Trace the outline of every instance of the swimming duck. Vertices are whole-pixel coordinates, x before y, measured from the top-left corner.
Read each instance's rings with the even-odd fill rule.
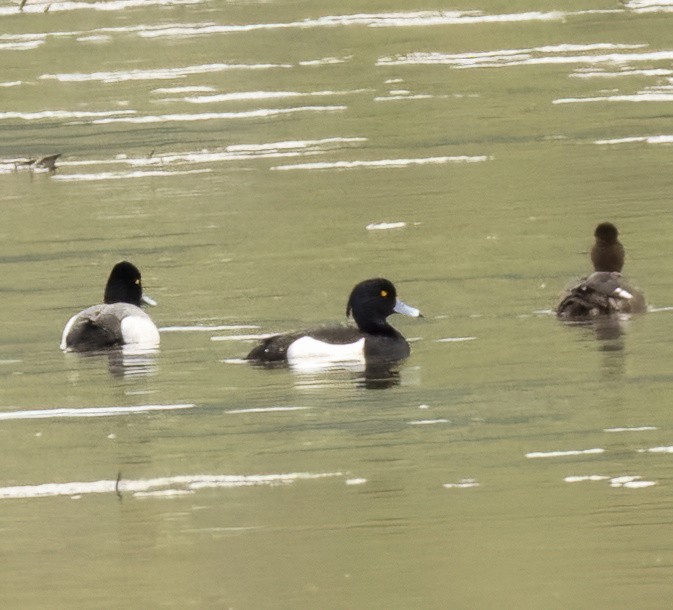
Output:
[[[142,293],[141,273],[131,262],[123,261],[114,266],[106,284],[103,304],[91,306],[72,317],[67,323],[63,332],[60,346],[62,350],[86,351],[97,350],[130,344],[146,347],[156,347],[160,341],[159,331],[152,320],[140,307],[141,303],[156,305],[154,301]]]
[[[590,320],[600,316],[618,314],[641,313],[646,311],[646,302],[643,294],[630,286],[621,273],[624,264],[625,250],[618,238],[618,231],[615,225],[608,222],[598,224],[594,232],[595,241],[591,250],[591,260],[595,271],[567,291],[556,309],[557,317],[570,320]]]
[[[264,340],[247,355],[248,360],[266,363],[284,361],[290,362],[305,358],[329,361],[399,361],[409,356],[411,348],[403,336],[387,322],[387,317],[393,313],[399,313],[413,317],[421,317],[420,311],[407,305],[397,298],[395,286],[387,279],[375,278],[362,281],[354,287],[347,302],[346,316],[352,316],[357,326],[329,326],[275,335]]]
[[[598,271],[591,274],[570,290],[558,306],[557,311],[558,317],[573,320],[589,320],[602,316],[620,313],[642,313],[646,307],[643,296],[635,290],[625,287],[622,275],[616,272],[602,272]]]

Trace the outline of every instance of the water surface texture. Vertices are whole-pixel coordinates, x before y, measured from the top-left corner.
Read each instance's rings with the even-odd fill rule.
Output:
[[[85,1],[0,1],[0,42],[0,440],[4,458],[0,478],[0,603],[7,608],[203,607],[234,608],[663,608],[673,594],[672,475],[673,251],[673,4],[670,0],[468,1],[398,0],[364,2],[151,0]],[[394,281],[402,298],[426,317],[390,319],[412,343],[412,356],[385,381],[352,368],[328,370],[251,367],[241,360],[262,335],[345,318],[346,299],[355,282],[380,275]],[[73,313],[100,300],[109,269],[124,258],[140,266],[146,291],[160,303],[150,312],[162,332],[159,351],[84,357],[59,351],[60,331]],[[617,223],[627,250],[626,275],[647,294],[652,310],[614,332],[560,325],[550,312],[566,284],[588,272],[593,228],[601,220]],[[25,163],[60,152],[56,172]]]

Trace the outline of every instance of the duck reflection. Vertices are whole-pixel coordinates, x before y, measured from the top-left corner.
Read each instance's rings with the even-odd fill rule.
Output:
[[[604,377],[611,379],[622,378],[625,371],[625,335],[628,322],[628,317],[615,315],[601,317],[588,321],[567,321],[563,323],[567,326],[584,330],[584,336],[596,341],[598,352],[602,354],[601,370]]]
[[[142,348],[131,345],[125,345],[115,348],[86,352],[76,352],[68,353],[67,357],[71,358],[94,359],[106,359],[109,373],[114,377],[118,378],[147,377],[155,375],[158,371],[157,357],[159,352],[158,348]]]
[[[362,376],[358,381],[358,385],[367,389],[377,390],[390,388],[400,384],[400,372],[393,363],[387,362],[380,362],[378,363],[368,363],[364,371]]]
[[[625,345],[624,341],[625,331],[628,320],[619,316],[607,316],[609,317],[599,318],[593,322],[594,335],[598,345],[598,349],[603,354],[601,368],[603,376],[607,379],[623,379],[625,372]]]
[[[335,362],[326,360],[322,362],[314,360],[300,360],[290,363],[255,363],[257,367],[279,369],[290,369],[297,379],[297,386],[304,388],[323,388],[328,385],[354,385],[361,388],[374,390],[385,389],[399,385],[401,381],[401,376],[399,370],[399,361],[351,361]]]
[[[146,377],[154,375],[158,372],[157,358],[159,351],[157,348],[143,348],[132,345],[125,345],[108,352],[108,369],[111,374],[116,377]]]

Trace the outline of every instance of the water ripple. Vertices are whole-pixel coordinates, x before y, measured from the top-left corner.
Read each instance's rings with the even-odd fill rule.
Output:
[[[419,165],[433,165],[449,163],[473,163],[486,161],[491,158],[487,156],[446,156],[406,159],[394,159],[342,161],[319,163],[310,163],[276,166],[270,169],[279,171],[298,170],[315,170],[336,169],[343,170],[363,168],[398,168]]]
[[[127,492],[145,494],[149,492],[164,492],[160,495],[176,495],[176,493],[189,493],[200,489],[287,485],[303,480],[314,480],[344,476],[340,472],[314,473],[299,472],[295,473],[252,475],[189,475],[133,480],[104,480],[85,482],[51,483],[6,487],[0,487],[0,499],[32,498],[62,496],[77,496],[101,493],[116,493],[121,494]]]
[[[532,459],[539,458],[560,457],[595,454],[601,454],[605,452],[605,449],[601,448],[591,448],[593,449],[577,450],[556,451],[540,452],[531,452],[526,454],[525,457]]]
[[[335,112],[347,110],[347,106],[338,105],[330,106],[308,106],[285,108],[260,109],[236,112],[215,112],[188,114],[175,114],[130,116],[95,119],[88,123],[92,124],[114,124],[118,123],[147,124],[177,122],[203,121],[227,119],[265,118],[304,112]]]
[[[80,10],[109,11],[123,11],[134,8],[145,8],[154,6],[165,7],[200,4],[206,0],[106,0],[95,2],[88,2],[66,1],[62,2],[38,1],[34,0],[26,3],[20,8],[16,5],[0,8],[0,16],[15,15],[20,12],[27,13],[63,12]]]
[[[401,12],[366,13],[343,15],[331,15],[291,22],[243,24],[218,24],[208,23],[185,26],[176,24],[140,31],[139,35],[146,38],[169,37],[188,37],[226,33],[247,32],[262,30],[327,28],[359,26],[372,27],[419,27],[449,25],[464,25],[480,23],[501,23],[539,21],[561,21],[567,14],[559,11],[545,12],[531,12],[487,15],[479,11],[419,11]]]
[[[233,70],[263,70],[279,68],[292,68],[290,64],[238,64],[216,63],[179,67],[148,69],[122,70],[104,72],[82,73],[67,73],[43,74],[39,78],[43,80],[56,80],[60,82],[95,82],[114,83],[139,80],[169,80],[177,78],[183,78],[189,75],[204,74]]]
[[[609,481],[611,487],[633,489],[650,487],[656,485],[656,481],[643,480],[642,476],[624,475],[613,477],[602,475],[581,475],[577,476],[566,476],[563,481],[570,483],[584,482]]]
[[[7,412],[0,412],[0,420],[52,419],[90,417],[104,417],[129,414],[146,413],[157,411],[165,411],[191,409],[197,406],[194,404],[174,404],[170,405],[152,405],[100,407],[84,408],[63,408],[32,410],[26,410]]]
[[[474,68],[492,68],[531,65],[557,64],[623,64],[629,62],[656,61],[668,61],[673,59],[673,54],[671,50],[635,52],[626,52],[646,48],[645,44],[594,43],[590,44],[565,44],[516,49],[507,49],[483,52],[451,54],[436,52],[415,52],[403,55],[380,57],[377,62],[377,66],[428,65],[447,65],[457,69]],[[596,53],[598,51],[623,51],[625,52]]]

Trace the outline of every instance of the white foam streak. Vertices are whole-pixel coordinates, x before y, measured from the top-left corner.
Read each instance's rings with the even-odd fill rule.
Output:
[[[304,410],[308,410],[310,407],[301,407],[295,406],[293,407],[262,407],[256,408],[238,409],[234,409],[225,411],[225,413],[230,414],[264,413],[283,412],[287,412]]]
[[[106,111],[77,111],[55,110],[47,110],[38,112],[0,112],[0,120],[7,119],[37,120],[50,119],[76,119],[89,118],[110,117],[124,115],[132,115],[137,112],[130,110]]]
[[[196,492],[193,490],[159,490],[155,491],[138,491],[133,494],[135,498],[141,498],[164,497],[180,497],[193,494]]]
[[[375,102],[389,101],[406,100],[412,100],[431,99],[435,97],[435,96],[427,94],[416,94],[412,95],[404,94],[399,95],[378,96],[374,98]]]
[[[624,475],[616,477],[611,477],[603,475],[582,475],[578,476],[569,476],[564,478],[565,482],[571,483],[591,481],[592,482],[609,480],[612,488],[618,488],[636,489],[650,487],[656,485],[656,481],[652,481],[642,480],[642,476],[632,475]]]
[[[17,171],[26,170],[35,173],[45,173],[50,171],[48,168],[36,167],[32,164],[28,164],[26,159],[19,159],[15,160],[6,160],[0,161],[0,174],[11,173],[16,173]]]
[[[34,40],[35,41],[15,42],[5,42],[7,43],[0,42],[0,51],[18,51],[29,50],[34,49],[44,44],[44,41]]]
[[[656,136],[651,136],[633,137],[599,140],[595,141],[595,144],[604,145],[608,145],[630,143],[664,144],[673,144],[673,135],[660,135]]]
[[[274,336],[275,332],[271,334],[244,334],[221,336],[215,336],[211,337],[211,341],[239,341],[262,340]]]
[[[655,484],[655,482],[649,481],[642,481],[642,476],[625,475],[616,477],[611,478],[610,482],[612,487],[645,487],[650,486]]]
[[[289,68],[293,66],[286,64],[229,64],[219,63],[217,64],[206,64],[176,68],[142,69],[122,71],[83,73],[44,74],[38,78],[55,80],[62,82],[95,82],[114,83],[139,80],[170,80],[196,74],[206,74],[231,70],[262,70],[278,68]]]
[[[462,12],[454,11],[441,11],[439,12],[422,12],[410,15],[402,13],[386,15],[383,19],[379,19],[369,24],[373,27],[385,27],[426,26],[495,23],[503,23],[533,21],[556,21],[564,19],[565,13],[557,11],[549,12],[530,12],[507,14],[484,15],[479,11]]]
[[[369,231],[388,230],[406,227],[408,223],[400,221],[401,222],[387,222],[371,223],[366,225],[365,229]]]
[[[203,173],[210,173],[211,169],[196,169],[183,171],[169,170],[171,171],[161,170],[141,171],[141,170],[126,172],[105,172],[90,174],[55,174],[52,179],[66,182],[81,181],[83,182],[92,181],[117,180],[153,177],[164,177]]]
[[[479,487],[479,483],[474,479],[463,479],[456,483],[449,483],[443,484],[443,487],[449,489],[459,489],[472,488]]]
[[[47,33],[22,33],[20,34],[0,34],[0,43],[5,42],[44,42],[47,37]]]
[[[321,473],[301,473],[254,475],[190,475],[134,480],[103,480],[87,482],[50,483],[43,484],[6,487],[0,488],[0,499],[35,498],[61,496],[76,496],[103,493],[129,493],[144,495],[151,491],[155,495],[175,495],[179,493],[187,493],[206,488],[224,488],[285,485],[304,480],[316,480],[343,476],[341,472]]]
[[[346,56],[344,57],[326,57],[313,60],[307,60],[299,61],[298,64],[300,66],[314,66],[335,65],[339,64],[346,63],[352,59],[352,56]]]
[[[610,476],[600,475],[575,475],[571,476],[564,477],[564,481],[569,483],[584,482],[589,481],[593,482],[606,480],[610,480]]]
[[[625,3],[626,8],[639,13],[662,12],[673,12],[673,0],[631,0]]]
[[[133,171],[108,171],[88,174],[84,173],[70,174],[61,172],[53,177],[57,180],[70,181],[87,181],[128,179],[148,177],[181,175],[188,172],[206,172],[212,169],[192,170],[179,169],[189,165],[254,159],[304,157],[323,154],[328,151],[337,150],[349,145],[354,145],[366,142],[368,138],[358,137],[334,137],[315,140],[299,140],[283,141],[255,144],[233,144],[220,151],[203,150],[180,153],[169,153],[147,157],[130,158],[124,155],[109,159],[64,160],[58,164],[63,169],[72,167],[83,168],[105,165],[120,166],[130,166]],[[17,171],[17,164],[24,163],[26,158],[0,161],[0,173]],[[185,331],[194,328],[185,326]],[[240,328],[247,328],[247,326],[236,325]],[[235,327],[223,327],[223,329],[232,329]]]
[[[257,144],[247,144],[231,145],[227,147],[227,151],[236,152],[242,151],[247,152],[269,151],[292,149],[304,149],[317,146],[323,147],[332,144],[344,144],[366,142],[368,138],[362,137],[334,137],[315,140],[296,140]]]
[[[643,69],[639,70],[635,69],[623,69],[616,72],[611,72],[600,70],[580,69],[569,76],[576,78],[582,78],[586,79],[593,78],[613,78],[637,76],[669,76],[673,75],[673,71],[668,69]]]
[[[370,91],[367,89],[358,89],[356,90],[334,91],[330,90],[306,92],[290,91],[255,91],[208,95],[201,96],[180,98],[178,101],[183,101],[195,104],[216,103],[220,102],[275,99],[282,99],[306,97],[320,97],[355,94]]]
[[[174,404],[172,405],[146,405],[123,407],[103,407],[81,408],[62,408],[38,410],[26,410],[0,413],[0,420],[52,419],[69,418],[96,417],[105,417],[130,414],[147,413],[157,411],[166,411],[190,409],[195,408],[196,404]]]
[[[57,1],[53,2],[49,2],[29,0],[23,7],[21,12],[26,13],[43,13],[47,11],[52,12],[63,12],[81,10],[85,10],[104,11],[108,12],[115,11],[122,11],[134,8],[143,8],[155,6],[174,6],[198,4],[203,3],[205,0],[107,0],[95,2]],[[20,12],[18,6],[14,5],[13,6],[0,8],[0,16],[16,15]]]
[[[143,166],[162,165],[177,163],[208,163],[222,161],[229,161],[258,158],[279,158],[314,155],[338,148],[340,144],[350,144],[366,142],[368,138],[354,137],[336,137],[317,140],[293,141],[286,141],[258,144],[249,144],[229,145],[222,151],[214,151],[206,150],[181,153],[169,153],[146,158],[116,160],[134,166]]]
[[[408,12],[368,13],[345,15],[331,15],[291,22],[244,24],[231,24],[223,25],[208,23],[183,26],[174,24],[161,28],[154,28],[138,32],[140,36],[149,38],[162,37],[187,37],[263,30],[327,28],[360,26],[369,27],[415,27],[485,23],[502,23],[513,22],[562,20],[566,13],[556,11],[550,12],[531,12],[495,15],[486,15],[479,11],[412,11]]]
[[[604,432],[610,432],[614,433],[629,432],[654,431],[658,430],[658,428],[654,426],[641,426],[637,427],[622,427],[608,428],[604,429]]]
[[[673,446],[658,446],[660,447],[655,447],[649,448],[643,451],[650,453],[673,453]]]
[[[121,123],[142,124],[199,121],[226,119],[265,118],[304,112],[334,112],[346,110],[348,106],[335,105],[333,106],[310,106],[276,109],[259,109],[250,111],[232,112],[217,112],[190,114],[176,114],[154,115],[98,119],[91,121],[91,124],[108,124]]]
[[[159,94],[168,94],[191,93],[201,93],[212,92],[216,91],[216,88],[209,86],[183,86],[179,87],[158,88],[153,90],[152,93]]]
[[[104,44],[112,41],[113,40],[112,36],[108,35],[104,35],[100,34],[101,35],[95,35],[83,36],[76,38],[77,42],[85,42],[97,44]]]
[[[561,64],[616,64],[620,65],[633,62],[652,61],[670,61],[673,57],[673,51],[651,51],[639,53],[620,52],[595,54],[595,51],[607,50],[616,51],[625,51],[643,48],[647,45],[631,45],[606,43],[579,45],[560,45],[544,46],[525,49],[510,49],[473,53],[449,54],[434,52],[417,52],[399,56],[380,57],[376,64],[380,66],[415,65],[447,65],[457,68],[487,68],[532,65]]]
[[[226,330],[258,329],[260,326],[252,325],[221,325],[217,326],[197,325],[192,326],[171,326],[159,328],[160,332],[208,332]]]
[[[472,341],[478,338],[475,336],[469,336],[465,337],[448,337],[440,339],[435,340],[435,342],[440,343],[464,342]]]
[[[592,103],[595,102],[669,102],[673,101],[673,92],[669,93],[644,92],[630,95],[616,95],[581,98],[562,98],[553,100],[552,104]]]
[[[276,166],[270,169],[280,171],[297,170],[351,169],[366,168],[399,168],[417,165],[433,165],[449,163],[472,163],[481,162],[489,160],[489,156],[443,156],[441,157],[433,157],[409,159],[388,159],[365,161],[343,161],[319,163],[311,163]]]
[[[593,449],[579,450],[558,451],[540,452],[532,452],[525,455],[526,458],[534,459],[537,458],[560,457],[584,455],[601,454],[605,452],[605,449],[599,448],[591,448]]]
[[[447,423],[445,424],[451,423],[450,420],[441,418],[439,419],[417,420],[406,422],[410,425],[427,425],[442,424]]]

